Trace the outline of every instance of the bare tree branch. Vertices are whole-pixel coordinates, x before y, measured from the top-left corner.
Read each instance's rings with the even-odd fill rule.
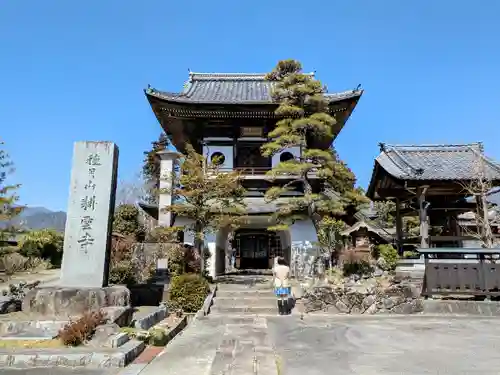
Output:
[[[468,226],[460,223],[463,233],[478,240],[483,248],[492,248],[497,245],[495,237],[493,233],[492,227],[500,222],[500,217],[497,210],[486,198],[494,187],[491,179],[486,170],[485,159],[482,150],[472,149],[476,157],[474,163],[473,178],[468,182],[464,183],[460,183],[464,192],[473,197],[476,205],[474,211],[471,211],[475,225],[475,230],[471,230]]]

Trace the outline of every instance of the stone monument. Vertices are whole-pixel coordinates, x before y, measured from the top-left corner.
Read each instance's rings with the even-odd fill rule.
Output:
[[[115,144],[108,142],[76,142],[74,148],[73,165],[71,175],[70,189],[65,232],[61,282],[61,286],[72,287],[100,287],[107,286],[109,267],[109,257],[111,241],[111,231],[115,200],[118,154],[118,150]]]
[[[35,312],[43,314],[79,314],[85,311],[114,306],[128,306],[130,302],[130,293],[127,288],[120,286],[108,286],[108,279],[111,244],[111,232],[115,201],[118,159],[118,148],[113,142],[75,142],[65,234],[61,278],[57,286],[36,288],[27,294],[23,302],[23,311]]]

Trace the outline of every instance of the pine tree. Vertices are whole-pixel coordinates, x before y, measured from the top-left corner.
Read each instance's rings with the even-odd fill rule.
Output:
[[[139,217],[140,213],[139,209],[133,205],[129,204],[123,204],[118,206],[114,215],[113,224],[113,231],[117,233],[121,234],[125,236],[129,236],[135,240],[140,241],[144,236],[144,229],[139,221]]]
[[[261,151],[264,156],[272,156],[292,147],[299,147],[301,151],[300,156],[277,164],[269,173],[270,177],[284,176],[295,176],[292,181],[283,186],[274,186],[265,193],[268,201],[275,200],[285,192],[299,186],[303,187],[303,196],[290,198],[286,203],[281,205],[275,215],[278,224],[269,229],[277,230],[286,227],[293,220],[303,218],[304,214],[312,218],[317,230],[322,215],[342,215],[347,205],[356,205],[367,201],[360,190],[355,188],[355,177],[351,170],[339,158],[333,146],[326,150],[312,147],[312,140],[320,138],[333,139],[336,120],[329,114],[328,101],[325,96],[322,84],[311,75],[303,73],[301,63],[292,59],[279,62],[272,72],[267,75],[267,79],[274,82],[272,97],[279,105],[275,112],[277,119],[276,127],[268,135],[270,141],[262,146]],[[328,199],[323,193],[313,191],[312,175],[321,181],[322,188],[336,191],[337,199]]]
[[[5,150],[0,149],[0,223],[7,223],[20,213],[23,207],[16,205],[19,196],[16,193],[20,186],[19,184],[7,184],[8,175],[14,171],[13,164]],[[0,230],[0,242],[4,240],[8,236],[10,228],[9,227]],[[3,147],[4,143],[0,141],[0,147]]]
[[[173,227],[172,231],[187,230],[194,235],[194,246],[200,255],[201,263],[201,271],[203,274],[205,269],[204,258],[204,239],[207,234],[215,232],[220,228],[228,226],[235,227],[240,223],[245,212],[245,205],[243,199],[245,194],[245,190],[240,183],[240,174],[236,172],[221,172],[219,160],[212,160],[208,162],[204,156],[197,153],[192,146],[188,144],[185,157],[181,162],[178,173],[174,173],[174,185],[171,191],[173,198],[173,204],[163,209],[179,216],[192,219],[193,223],[186,227]]]
[[[170,142],[166,134],[162,132],[157,141],[152,142],[152,148],[144,153],[144,158],[142,170],[142,174],[146,185],[146,195],[145,200],[149,203],[158,203],[158,194],[160,174],[160,163],[157,154],[158,152],[166,149],[170,143]]]

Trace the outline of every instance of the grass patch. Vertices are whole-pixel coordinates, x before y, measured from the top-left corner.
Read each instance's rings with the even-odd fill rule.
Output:
[[[25,348],[29,349],[34,348],[61,348],[66,347],[60,339],[56,338],[57,339],[39,340],[4,340],[0,339],[0,349],[19,348]]]
[[[159,328],[153,327],[148,330],[142,330],[129,327],[121,327],[120,331],[127,334],[132,338],[142,341],[149,345],[156,346],[165,346],[167,343],[167,331],[163,328]]]

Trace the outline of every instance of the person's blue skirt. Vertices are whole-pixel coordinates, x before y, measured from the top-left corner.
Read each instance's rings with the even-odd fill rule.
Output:
[[[276,288],[275,289],[275,295],[279,297],[284,296],[289,296],[291,293],[291,288],[289,287],[278,287]]]

